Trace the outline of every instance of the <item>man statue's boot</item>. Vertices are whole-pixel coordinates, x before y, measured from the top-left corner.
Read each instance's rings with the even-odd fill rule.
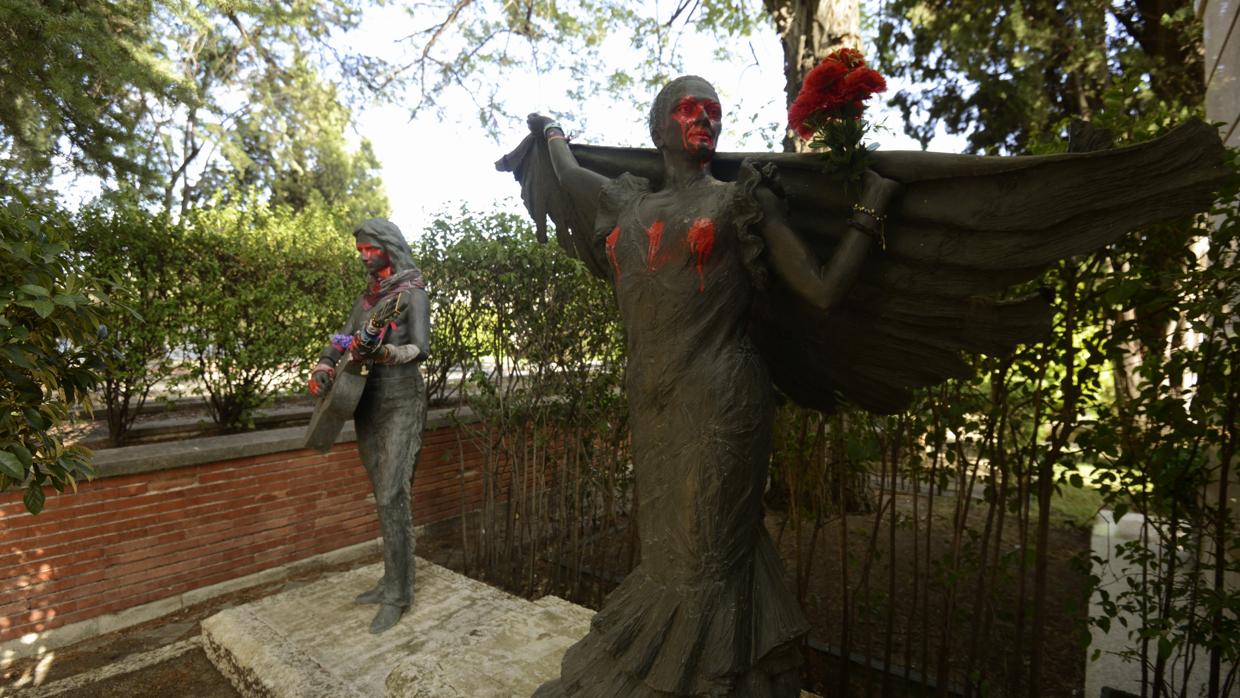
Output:
[[[357,595],[353,601],[358,604],[376,604],[382,601],[383,582],[381,578],[374,587]]]
[[[371,623],[370,630],[371,634],[380,634],[395,625],[404,613],[404,608],[394,604],[382,603],[379,610]]]

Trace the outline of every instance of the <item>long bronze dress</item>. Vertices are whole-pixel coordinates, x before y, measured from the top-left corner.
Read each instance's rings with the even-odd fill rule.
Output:
[[[749,339],[747,325],[761,243],[751,230],[762,215],[752,193],[762,177],[748,167],[737,182],[711,184],[680,192],[683,214],[671,220],[644,220],[643,201],[651,192],[647,180],[625,174],[603,187],[596,224],[595,253],[604,257],[615,287],[628,344],[627,387],[631,418],[633,460],[637,481],[642,562],[610,597],[594,619],[590,633],[570,649],[564,658],[561,679],[541,687],[536,696],[785,696],[798,694],[799,638],[808,630],[798,607],[782,580],[782,565],[764,526],[761,500],[770,455],[773,392],[766,366]]]

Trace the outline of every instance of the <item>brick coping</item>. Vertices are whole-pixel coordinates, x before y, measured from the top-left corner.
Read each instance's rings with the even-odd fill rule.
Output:
[[[91,459],[95,480],[112,477],[179,468],[202,464],[302,449],[306,426],[296,426],[283,428],[104,449],[95,452]],[[433,409],[428,412],[425,430],[430,431],[460,424],[478,422],[478,417],[467,407]],[[354,442],[356,438],[353,421],[348,421],[335,443]]]

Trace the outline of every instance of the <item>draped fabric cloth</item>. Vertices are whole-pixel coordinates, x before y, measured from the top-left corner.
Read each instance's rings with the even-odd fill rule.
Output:
[[[961,353],[1004,354],[1020,343],[1042,339],[1050,328],[1050,300],[1040,296],[998,299],[1011,286],[1034,279],[1052,262],[1092,251],[1150,223],[1192,215],[1208,208],[1225,174],[1224,150],[1215,127],[1194,119],[1156,139],[1120,148],[1040,156],[992,157],[906,151],[876,151],[870,167],[905,187],[888,212],[885,228],[886,249],[871,253],[850,292],[832,310],[822,312],[796,296],[773,275],[754,302],[750,334],[779,390],[802,405],[830,412],[842,400],[880,414],[900,411],[910,400],[911,390],[969,374]],[[735,182],[745,161],[777,171],[791,226],[823,262],[829,259],[847,224],[851,205],[841,182],[818,154],[716,153],[710,167],[715,179]],[[521,182],[523,201],[545,239],[547,217],[554,221],[556,242],[599,276],[607,277],[606,260],[595,255],[593,209],[573,200],[558,184],[542,139],[529,137],[495,165]],[[662,160],[656,150],[571,145],[578,164],[611,178],[628,173],[649,180],[656,191],[662,186]]]

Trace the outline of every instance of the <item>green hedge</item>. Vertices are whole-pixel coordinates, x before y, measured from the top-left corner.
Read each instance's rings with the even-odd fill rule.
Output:
[[[104,318],[105,328],[97,348],[104,367],[101,375],[100,396],[106,408],[110,440],[113,446],[124,445],[128,431],[141,411],[151,390],[158,384],[172,380],[174,367],[173,352],[179,311],[179,289],[185,257],[180,226],[174,224],[164,215],[152,215],[132,203],[87,206],[76,218],[74,244],[86,273],[110,280],[113,285],[115,304],[108,308]]]
[[[102,367],[101,394],[107,409],[111,443],[121,445],[154,386],[160,383],[173,391],[201,395],[216,423],[234,430],[252,426],[253,412],[279,392],[298,388],[321,347],[342,322],[364,282],[347,223],[333,210],[315,205],[300,211],[266,204],[253,195],[240,195],[188,213],[182,222],[116,202],[84,209],[77,217],[75,244],[83,265],[91,274],[114,281],[118,303],[106,314],[106,336],[98,346]]]
[[[179,296],[181,325],[176,338],[192,361],[187,378],[203,393],[215,422],[232,429],[252,426],[252,413],[278,393],[302,385],[318,352],[343,321],[365,283],[349,230],[327,209],[312,207],[296,212],[249,198],[238,203],[199,209],[188,214],[181,241],[184,257]]]

